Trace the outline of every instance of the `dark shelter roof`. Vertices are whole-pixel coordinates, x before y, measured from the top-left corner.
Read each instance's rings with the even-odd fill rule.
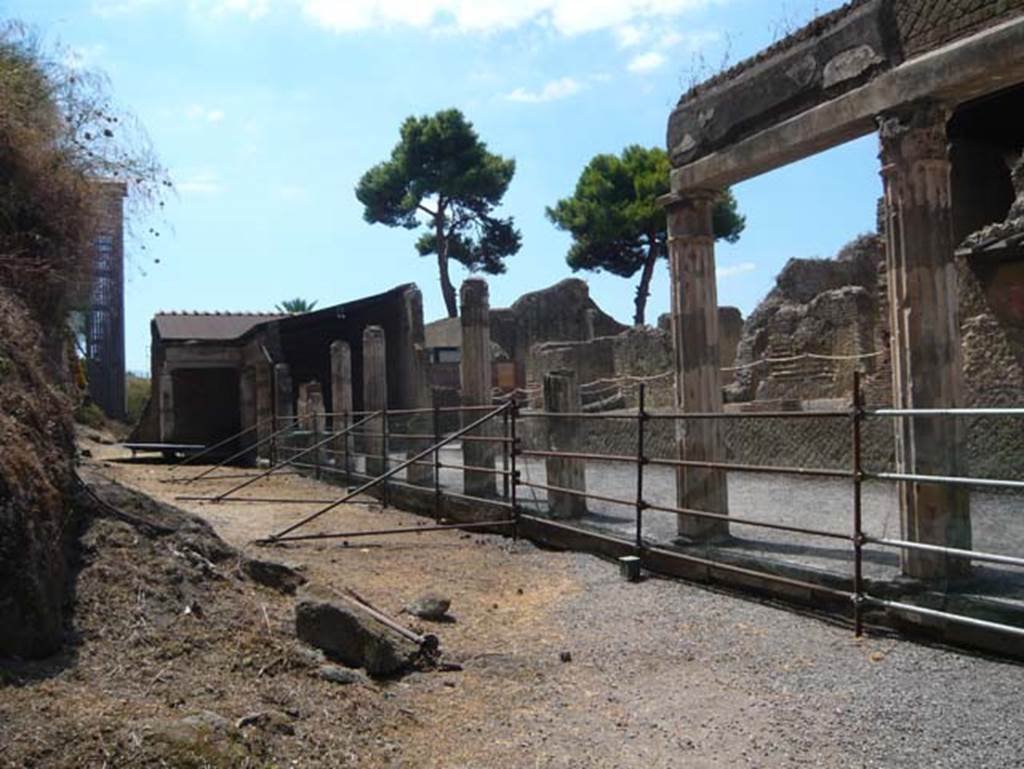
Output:
[[[288,316],[276,313],[243,313],[221,312],[209,313],[193,312],[156,313],[154,320],[158,336],[164,340],[228,340],[238,338],[257,325],[269,321],[283,318]]]

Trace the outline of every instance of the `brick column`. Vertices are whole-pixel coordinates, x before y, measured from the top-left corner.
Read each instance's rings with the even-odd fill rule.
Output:
[[[672,291],[672,332],[676,378],[675,395],[677,408],[686,412],[722,412],[717,295],[712,210],[719,193],[715,190],[698,190],[671,196],[666,202],[668,222],[668,244]],[[725,471],[681,467],[677,473],[677,498],[679,507],[723,514],[728,514],[727,481]],[[677,422],[678,458],[702,461],[724,461],[725,453],[720,421],[711,420]],[[728,522],[680,514],[677,521],[680,538],[689,541],[706,541],[728,537]]]
[[[380,326],[367,326],[363,333],[363,409],[370,412],[386,409],[388,392],[385,332]],[[382,436],[384,425],[383,417],[368,420],[362,428],[369,435],[364,442],[366,457],[366,475],[379,476],[386,470],[382,456],[385,445]]]
[[[950,173],[946,127],[948,112],[939,105],[925,104],[879,119],[882,169],[885,190],[888,286],[890,310],[894,407],[901,408],[955,408],[963,404],[957,276],[954,254]],[[966,488],[904,481],[899,490],[903,535],[907,540],[965,549],[971,548],[971,522]],[[896,421],[897,471],[914,474],[961,475],[964,435],[956,417],[905,417]],[[924,579],[963,576],[970,572],[970,562],[930,553],[904,551],[902,564],[905,575]]]
[[[462,404],[466,406],[491,405],[493,401],[490,345],[489,292],[485,281],[476,278],[467,280],[462,284],[460,292],[462,339],[460,370],[461,378]],[[488,468],[494,468],[496,453],[495,444],[484,442],[463,440],[463,461],[466,466]],[[464,493],[475,496],[492,497],[497,495],[496,476],[492,473],[464,470]],[[486,424],[473,432],[472,436],[486,436],[495,434],[490,425]],[[462,422],[466,424],[480,418],[482,411],[464,412]]]

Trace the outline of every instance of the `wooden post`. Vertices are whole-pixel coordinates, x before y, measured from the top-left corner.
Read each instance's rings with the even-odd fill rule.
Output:
[[[543,387],[544,411],[552,413],[578,413],[581,409],[581,402],[575,370],[562,370],[548,373],[544,377]],[[549,457],[545,459],[547,485],[586,492],[585,460]],[[580,448],[578,439],[581,420],[569,417],[563,418],[547,418],[548,451],[578,452]],[[552,518],[560,519],[579,518],[587,513],[586,499],[579,495],[548,490],[547,494]]]
[[[699,190],[671,196],[667,202],[669,255],[672,287],[672,329],[676,378],[676,407],[685,412],[722,412],[722,394],[720,374],[718,314],[712,210],[719,193],[714,190]],[[680,468],[677,472],[677,498],[679,507],[723,514],[728,514],[727,481],[725,471],[697,468]],[[677,422],[678,458],[703,461],[724,461],[725,455],[720,423],[714,420],[694,420]],[[680,514],[678,518],[678,532],[682,540],[706,541],[728,537],[728,522]]]
[[[462,337],[460,370],[461,376],[462,402],[464,406],[492,405],[493,399],[488,286],[484,280],[472,278],[465,281],[460,289]],[[463,463],[468,467],[495,468],[496,444],[475,440],[463,440]],[[471,496],[494,497],[497,493],[496,476],[492,473],[475,470],[464,470],[464,492]],[[482,437],[494,435],[493,425],[487,423],[467,437]],[[467,424],[479,418],[480,411],[462,413],[462,424]]]
[[[347,341],[337,340],[330,344],[331,378],[331,409],[334,413],[331,427],[334,432],[341,432],[349,427],[352,422],[351,414],[353,406],[351,351]],[[340,452],[342,466],[347,480],[351,471],[350,458],[355,449],[352,436],[345,435],[332,445],[334,451]]]
[[[384,330],[379,326],[367,326],[363,333],[363,384],[364,410],[372,412],[386,410],[388,392],[386,354],[386,344]],[[383,418],[379,417],[365,423],[366,439],[364,443],[366,456],[366,474],[370,476],[379,476],[385,471],[382,453],[384,448],[383,433],[384,425]]]
[[[892,353],[893,401],[896,408],[951,408],[963,405],[962,369],[958,307],[957,269],[954,260],[953,216],[946,125],[949,113],[939,104],[923,104],[879,120],[886,211],[887,257]],[[899,484],[903,535],[907,540],[970,550],[972,538],[968,493],[964,487],[905,482]],[[957,417],[901,417],[896,424],[897,472],[954,476],[963,474],[964,433]],[[964,576],[970,572],[970,561],[931,553],[904,550],[902,564],[905,575],[925,579]]]

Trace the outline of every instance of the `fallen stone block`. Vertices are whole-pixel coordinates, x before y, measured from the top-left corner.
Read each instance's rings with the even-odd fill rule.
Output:
[[[316,596],[310,596],[300,600],[296,607],[296,633],[299,639],[322,650],[331,657],[352,668],[364,668],[371,676],[390,676],[409,668],[420,656],[421,650],[418,644],[396,632],[354,605],[339,599]]]

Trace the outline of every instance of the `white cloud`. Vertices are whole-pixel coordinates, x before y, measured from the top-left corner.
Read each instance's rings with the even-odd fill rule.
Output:
[[[571,77],[564,77],[559,79],[547,82],[539,91],[530,91],[520,87],[505,96],[506,100],[527,103],[538,103],[549,102],[566,98],[580,92],[584,88],[578,81]]]
[[[647,40],[650,35],[650,28],[646,26],[640,26],[630,23],[618,27],[614,30],[614,34],[618,43],[621,48],[629,48],[638,46]]]
[[[175,183],[175,189],[182,194],[207,195],[214,195],[223,191],[223,185],[219,177],[214,173],[210,171],[198,171],[187,176],[181,181]]]
[[[191,121],[204,122],[215,124],[222,122],[226,116],[224,110],[217,108],[209,108],[199,104],[191,104],[185,111],[186,118]]]
[[[632,25],[639,31],[645,22],[660,21],[710,4],[730,0],[517,0],[513,3],[509,0],[188,0],[186,7],[192,12],[216,16],[234,14],[257,20],[274,12],[298,13],[315,25],[334,32],[347,32],[377,27],[402,26],[473,33],[491,32],[531,25],[552,29],[563,35],[573,35],[600,30],[621,30]],[[181,0],[94,0],[93,11],[106,15],[136,11],[155,4],[172,5],[181,4]],[[631,32],[620,33],[629,37]]]
[[[718,279],[728,278],[752,272],[757,270],[757,265],[753,262],[747,261],[719,268],[716,274]]]
[[[634,57],[627,66],[628,71],[637,74],[644,74],[652,72],[662,67],[666,61],[665,55],[657,51],[651,51]]]

